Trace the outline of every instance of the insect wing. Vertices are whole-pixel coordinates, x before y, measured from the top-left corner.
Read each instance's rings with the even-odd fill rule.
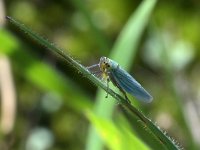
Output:
[[[118,67],[116,68],[111,70],[111,72],[110,72],[113,78],[115,78],[116,81],[121,88],[128,93],[129,93],[137,98],[137,99],[148,103],[149,102],[151,102],[153,98],[152,97],[136,80],[127,72],[120,67]]]

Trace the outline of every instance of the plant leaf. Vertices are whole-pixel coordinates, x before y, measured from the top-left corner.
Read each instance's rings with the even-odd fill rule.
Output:
[[[161,141],[166,149],[179,149],[177,145],[171,140],[155,125],[146,117],[126,100],[112,90],[108,88],[97,78],[89,72],[86,68],[76,61],[73,58],[66,54],[60,49],[55,46],[51,43],[46,40],[40,36],[36,34],[24,25],[15,20],[10,17],[7,17],[8,20],[14,25],[30,36],[31,38],[35,40],[42,45],[46,47],[50,50],[54,52],[63,58],[64,60],[65,61],[70,64],[81,73],[86,77],[92,82],[96,85],[100,87],[110,94],[116,101],[120,104],[128,111],[133,115],[139,119],[144,125],[144,126],[150,130],[153,135]]]
[[[116,61],[124,68],[127,70],[130,69],[132,63],[136,54],[138,44],[144,30],[147,24],[154,7],[156,3],[156,0],[144,0],[140,5],[136,11],[130,16],[130,18],[125,26],[122,30],[112,50],[109,58],[111,58]],[[94,110],[96,114],[100,115],[105,118],[111,118],[115,106],[114,102],[112,98],[108,98],[108,100],[106,101],[101,100],[105,97],[105,92],[101,90],[99,90],[97,94],[97,96]],[[103,149],[103,144],[92,126],[89,130],[87,145],[87,150],[99,150]],[[113,90],[113,88],[115,87],[111,86]]]
[[[88,111],[87,114],[87,116],[92,124],[93,124],[95,128],[100,135],[107,144],[108,148],[112,150],[122,150],[133,149],[144,150],[148,150],[151,148],[149,148],[136,137],[132,134],[126,129],[123,129],[123,130],[116,126],[112,121],[96,115],[90,111]]]

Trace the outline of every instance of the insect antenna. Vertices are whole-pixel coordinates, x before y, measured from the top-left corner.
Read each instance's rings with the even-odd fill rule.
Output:
[[[99,67],[99,64],[94,64],[94,65],[86,67],[88,70],[95,68],[95,67]]]
[[[90,72],[98,78],[101,79],[102,77],[102,73],[104,73],[100,70],[99,65],[100,64],[94,64],[94,65],[86,67]]]

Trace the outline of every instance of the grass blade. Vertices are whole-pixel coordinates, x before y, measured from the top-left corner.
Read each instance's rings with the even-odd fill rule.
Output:
[[[130,18],[125,26],[121,32],[113,48],[109,57],[110,58],[117,61],[123,68],[127,70],[130,68],[135,56],[137,49],[138,44],[144,30],[152,13],[154,7],[156,3],[156,0],[144,0],[140,5],[136,11],[130,16]],[[111,118],[113,110],[115,105],[111,97],[110,99],[109,97],[108,101],[103,101],[101,100],[105,97],[105,93],[103,91],[99,91],[97,95],[97,101],[95,105],[95,112],[99,115],[103,116],[105,118]],[[88,141],[86,149],[89,150],[100,150],[103,148],[103,144],[100,139],[98,135],[92,127],[89,130]]]
[[[68,63],[70,64],[81,73],[86,77],[92,82],[96,85],[100,87],[106,91],[121,105],[128,111],[133,115],[139,119],[145,126],[145,127],[149,129],[153,135],[161,141],[166,149],[172,149],[174,150],[179,149],[177,145],[175,145],[173,141],[172,141],[156,126],[146,117],[139,111],[133,106],[130,104],[123,98],[118,94],[113,91],[114,90],[108,89],[107,91],[107,87],[97,78],[89,72],[86,68],[76,61],[73,58],[66,54],[60,49],[54,46],[54,45],[32,31],[24,25],[15,20],[10,17],[7,17],[7,18],[11,23],[24,32],[39,43],[47,48],[60,56]]]
[[[138,139],[135,135],[130,133],[129,130],[123,128],[119,128],[113,121],[103,118],[94,114],[93,112],[89,111],[87,112],[87,116],[92,124],[93,124],[95,128],[107,144],[109,149],[112,150],[123,150],[132,149],[145,150],[149,150],[150,148]]]

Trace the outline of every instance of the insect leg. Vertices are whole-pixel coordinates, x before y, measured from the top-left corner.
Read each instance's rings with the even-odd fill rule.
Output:
[[[108,98],[108,94],[109,84],[110,80],[108,76],[107,79],[107,84],[106,97],[104,98]]]
[[[132,103],[131,102],[128,98],[125,91],[119,88],[122,93],[124,94],[125,98],[126,99],[128,103]]]
[[[94,65],[86,67],[90,73],[94,75],[98,78],[99,78],[102,73],[102,72],[99,68],[99,64],[94,64]],[[94,69],[95,69],[95,70],[94,71]],[[96,70],[97,69],[99,70]]]

